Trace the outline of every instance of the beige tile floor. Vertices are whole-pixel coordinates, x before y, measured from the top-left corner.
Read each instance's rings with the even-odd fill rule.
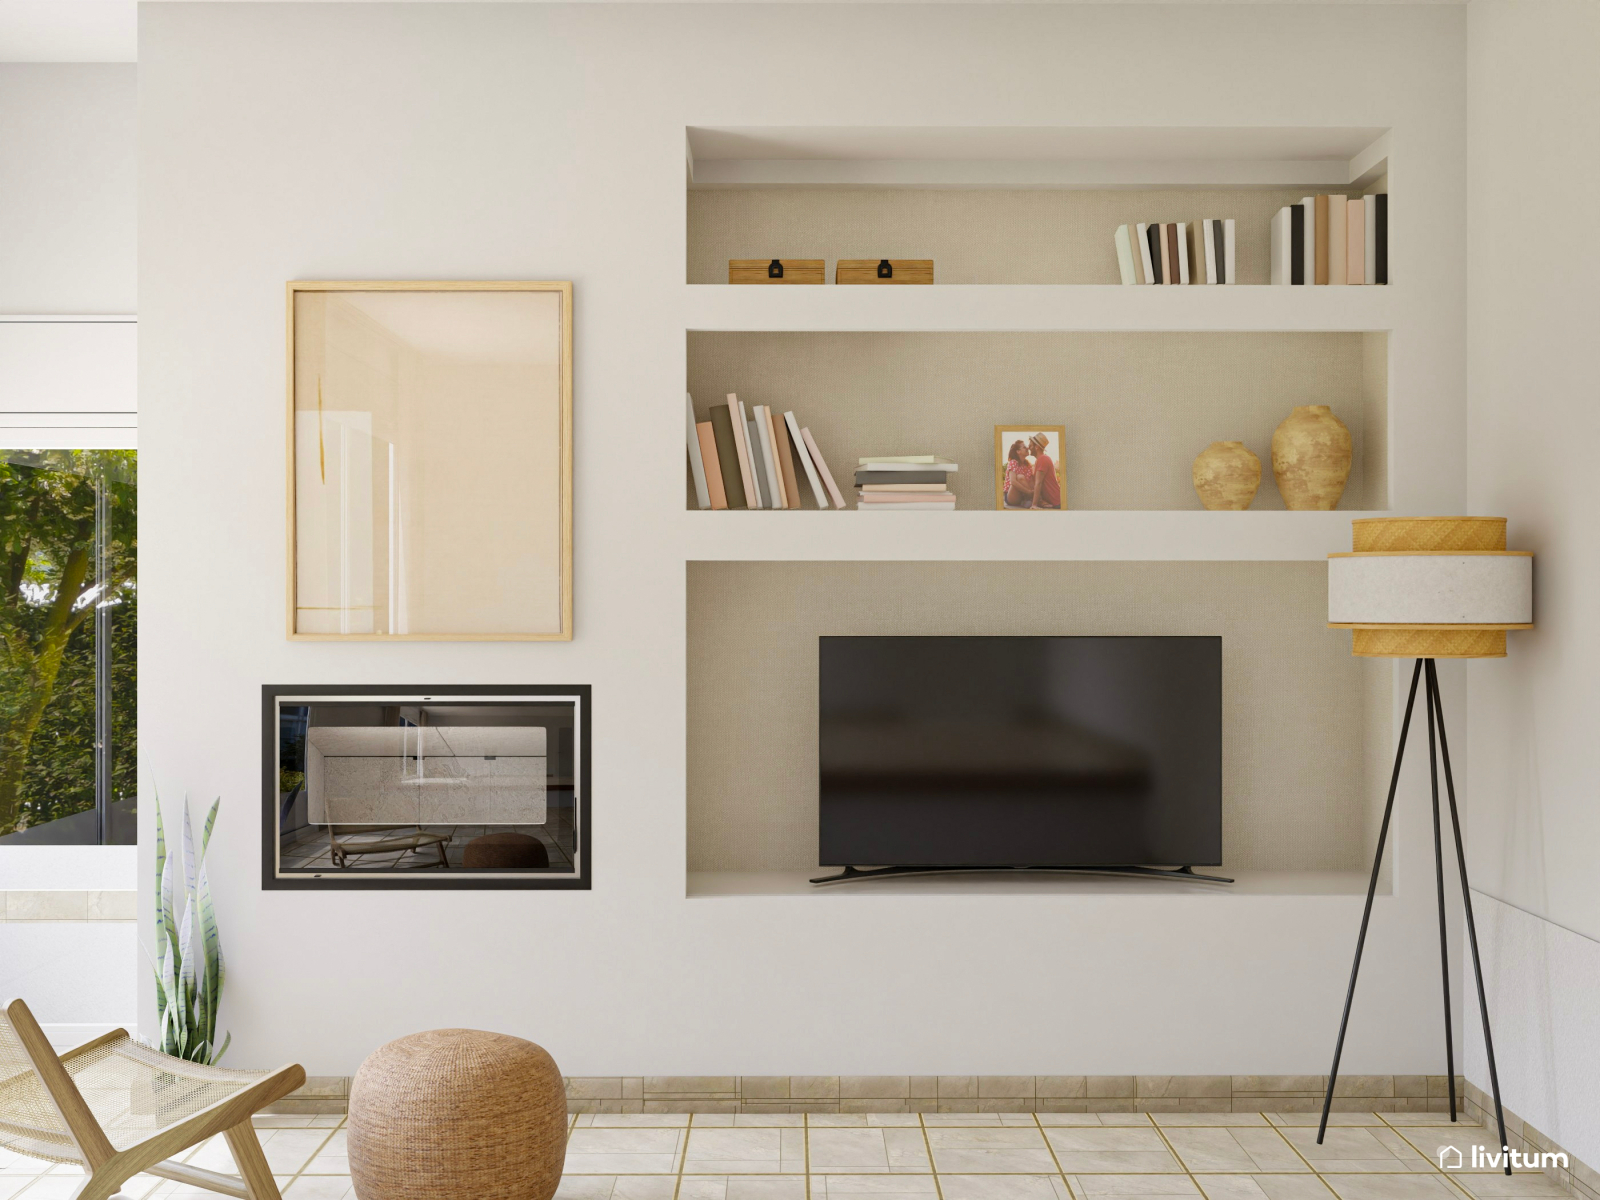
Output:
[[[1494,1146],[1482,1127],[1450,1123],[1444,1114],[1335,1114],[1323,1145],[1316,1144],[1316,1114],[1117,1114],[582,1115],[572,1118],[565,1173],[556,1200],[1300,1200],[1540,1200],[1567,1196],[1555,1181],[1537,1172],[1440,1171],[1435,1156],[1440,1146]],[[342,1117],[258,1117],[264,1150],[286,1200],[353,1200]],[[67,1200],[81,1181],[79,1169],[42,1163],[0,1150],[0,1200]],[[132,1198],[214,1195],[183,1185],[140,1175],[123,1189]],[[232,1172],[227,1148],[219,1137],[185,1156],[194,1165]]]

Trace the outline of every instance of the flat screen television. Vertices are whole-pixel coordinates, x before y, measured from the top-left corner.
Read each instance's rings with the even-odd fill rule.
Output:
[[[1135,869],[1215,865],[1221,862],[1221,638],[1214,636],[824,636],[819,639],[819,863],[847,868],[848,877],[868,866],[899,872],[947,868]]]

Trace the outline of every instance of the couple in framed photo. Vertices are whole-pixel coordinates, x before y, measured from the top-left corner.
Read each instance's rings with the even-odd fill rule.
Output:
[[[1064,426],[1033,426],[1023,427],[995,426],[995,448],[996,508],[1010,511],[1058,511],[1066,508],[1066,492],[1062,450],[1064,439]]]

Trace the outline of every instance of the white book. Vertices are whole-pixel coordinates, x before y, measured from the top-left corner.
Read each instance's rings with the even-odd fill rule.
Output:
[[[870,456],[858,458],[858,464],[864,467],[870,465],[888,463],[919,464],[927,465],[936,464],[950,464],[954,461],[939,455],[906,455],[904,456]]]
[[[908,502],[888,504],[880,503],[858,503],[857,511],[901,512],[908,511],[954,510],[956,503],[952,500],[941,502]]]
[[[819,471],[836,508],[841,510],[845,508],[844,500],[809,429],[804,427],[801,432],[806,445]]]
[[[1138,223],[1136,227],[1138,246],[1143,272],[1143,279],[1146,284],[1153,284],[1155,280],[1153,265],[1148,238],[1148,223]]]
[[[758,405],[754,410],[761,447],[762,459],[771,500],[770,507],[776,509],[787,508],[781,474],[781,468],[773,441],[773,435],[768,406]]]
[[[1224,255],[1225,261],[1223,265],[1224,273],[1223,277],[1225,285],[1233,285],[1237,283],[1236,272],[1235,227],[1235,219],[1225,219],[1223,228],[1224,234]]]
[[[1291,248],[1290,243],[1291,223],[1289,206],[1279,209],[1272,219],[1270,241],[1270,283],[1274,285],[1286,285],[1290,282]]]
[[[1191,283],[1191,276],[1189,246],[1189,223],[1177,223],[1177,240],[1179,271],[1179,283],[1185,285]]]
[[[1315,197],[1304,197],[1301,203],[1304,213],[1302,225],[1302,239],[1303,285],[1313,285],[1315,281],[1316,266],[1315,231]]]
[[[762,436],[753,415],[744,419],[744,428],[750,444],[750,474],[755,475],[755,492],[760,500],[759,509],[774,509],[773,494],[770,483],[766,482],[766,469],[762,465]]]
[[[795,453],[801,463],[812,493],[819,509],[828,509],[829,502],[793,411],[786,411],[783,415]],[[800,506],[797,496],[796,507]]]
[[[1201,231],[1204,248],[1205,281],[1208,285],[1217,284],[1217,265],[1215,255],[1214,231],[1215,221],[1207,218],[1201,222]]]
[[[727,402],[738,464],[740,478],[747,509],[759,508],[746,441],[746,427],[742,412],[742,405],[737,399],[736,394],[728,393]]]
[[[764,508],[762,478],[759,468],[759,444],[754,438],[754,424],[743,401],[737,401],[734,395],[730,394],[730,404],[737,404],[736,425],[736,436],[742,445],[746,461],[742,465],[747,467],[747,503],[752,510]]]
[[[692,397],[686,393],[687,401],[688,441],[687,446],[690,466],[693,477],[698,507],[702,509],[710,509],[710,498],[706,480],[704,463],[697,432]]]
[[[1347,284],[1346,240],[1347,230],[1346,201],[1343,195],[1329,195],[1328,238],[1328,284],[1333,285],[1343,285]]]
[[[1376,195],[1362,196],[1363,206],[1365,246],[1364,251],[1364,280],[1367,285],[1376,284]]]
[[[1117,228],[1114,238],[1121,282],[1124,285],[1132,285],[1136,283],[1132,244],[1128,225],[1122,225]]]
[[[954,472],[958,470],[958,464],[945,462],[933,463],[906,463],[886,461],[863,461],[858,470],[885,471],[937,471]]]

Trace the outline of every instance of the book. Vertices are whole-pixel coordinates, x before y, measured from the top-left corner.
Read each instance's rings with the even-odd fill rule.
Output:
[[[1376,195],[1363,196],[1365,241],[1364,252],[1364,280],[1367,285],[1376,284]]]
[[[1347,228],[1346,197],[1331,194],[1328,198],[1328,285],[1346,285],[1346,234]]]
[[[1169,222],[1162,225],[1165,250],[1164,263],[1164,274],[1167,284],[1174,285],[1179,283],[1179,271],[1177,237],[1177,225]]]
[[[686,393],[687,407],[687,449],[690,469],[693,480],[698,508],[704,510],[711,506],[705,469],[698,436],[692,397]]]
[[[946,501],[935,501],[895,504],[857,504],[857,511],[898,512],[910,511],[955,510],[955,500]]]
[[[787,425],[782,415],[774,413],[769,408],[769,417],[772,421],[775,440],[775,454],[779,462],[786,499],[790,508],[799,509],[803,507],[802,499],[794,466],[794,456],[789,437]]]
[[[854,482],[859,486],[870,484],[900,485],[910,483],[937,483],[944,486],[948,480],[948,474],[934,470],[905,472],[866,470],[859,470],[855,473]]]
[[[1375,205],[1375,215],[1373,225],[1373,237],[1375,249],[1375,267],[1372,281],[1376,284],[1385,285],[1389,284],[1389,265],[1387,193],[1378,193],[1373,198]]]
[[[1225,261],[1222,265],[1222,283],[1229,285],[1236,285],[1236,219],[1229,218],[1222,221],[1222,239]]]
[[[800,461],[818,508],[825,511],[829,506],[829,501],[808,448],[805,443],[795,415],[791,410],[784,413],[784,419],[795,454]]]
[[[753,410],[757,431],[757,442],[760,448],[760,466],[770,499],[769,508],[778,509],[786,507],[783,494],[781,476],[778,472],[775,451],[772,441],[772,430],[765,406],[757,405]]]
[[[959,470],[958,464],[947,462],[925,463],[900,463],[888,461],[872,461],[858,467],[858,472],[865,470],[880,472],[888,471],[919,472],[929,471],[952,472]]]
[[[719,459],[713,424],[709,421],[697,423],[696,430],[701,452],[710,505],[712,510],[727,510],[728,504],[719,464]]]
[[[746,416],[747,438],[759,502],[757,507],[767,509],[776,507],[770,487],[768,474],[765,470],[759,421],[753,416]]]
[[[1218,240],[1215,236],[1219,229],[1219,222],[1209,219],[1201,221],[1201,238],[1203,249],[1202,259],[1205,272],[1205,282],[1209,285],[1216,285],[1219,281],[1218,269],[1219,259],[1217,252]]]
[[[1136,227],[1139,257],[1143,283],[1150,284],[1157,282],[1152,265],[1151,246],[1149,236],[1149,225],[1145,223],[1139,223]]]
[[[807,448],[837,509],[843,509],[846,504],[809,429],[802,427],[801,434]]]
[[[761,508],[759,487],[755,471],[755,461],[749,441],[749,421],[742,401],[737,400],[736,394],[729,393],[728,398],[730,412],[733,418],[739,465],[741,470],[747,508],[752,509]]]
[[[864,493],[858,497],[858,502],[865,504],[888,503],[898,504],[911,503],[924,503],[955,500],[954,494],[947,491],[925,493]]]
[[[858,490],[863,493],[917,493],[940,492],[947,490],[947,483],[893,483],[891,484],[866,484],[858,485]]]
[[[933,465],[937,464],[955,466],[954,461],[937,455],[914,455],[910,456],[898,456],[864,457],[858,458],[858,464],[863,467],[876,467],[880,464],[906,464]]]
[[[1347,233],[1346,237],[1347,259],[1347,283],[1353,285],[1365,284],[1365,214],[1366,208],[1361,197],[1351,199],[1347,205]]]
[[[712,425],[716,441],[718,461],[728,508],[742,509],[748,507],[745,496],[744,481],[740,468],[739,450],[734,433],[734,417],[730,412],[730,405],[722,404],[711,408]]]
[[[1315,197],[1304,197],[1301,203],[1303,208],[1302,241],[1303,284],[1312,285],[1315,281]]]
[[[1120,225],[1115,232],[1114,241],[1121,283],[1125,285],[1132,285],[1136,283],[1133,261],[1133,248],[1127,225]]]
[[[1315,262],[1314,282],[1318,285],[1325,285],[1329,283],[1329,250],[1330,195],[1319,195],[1314,198],[1315,240],[1314,244]]]
[[[1290,283],[1290,208],[1286,206],[1279,209],[1272,219],[1270,237],[1270,269],[1269,282],[1274,285],[1286,285]]]
[[[1158,285],[1164,283],[1164,252],[1160,224],[1153,223],[1146,226],[1146,241],[1149,248],[1153,273],[1153,282]]]
[[[1299,285],[1304,283],[1304,204],[1294,204],[1287,207],[1289,220],[1288,249],[1288,277],[1287,282],[1291,285]]]
[[[1176,224],[1177,249],[1179,266],[1179,282],[1186,285],[1192,283],[1193,277],[1189,240],[1190,224],[1181,222]]]

